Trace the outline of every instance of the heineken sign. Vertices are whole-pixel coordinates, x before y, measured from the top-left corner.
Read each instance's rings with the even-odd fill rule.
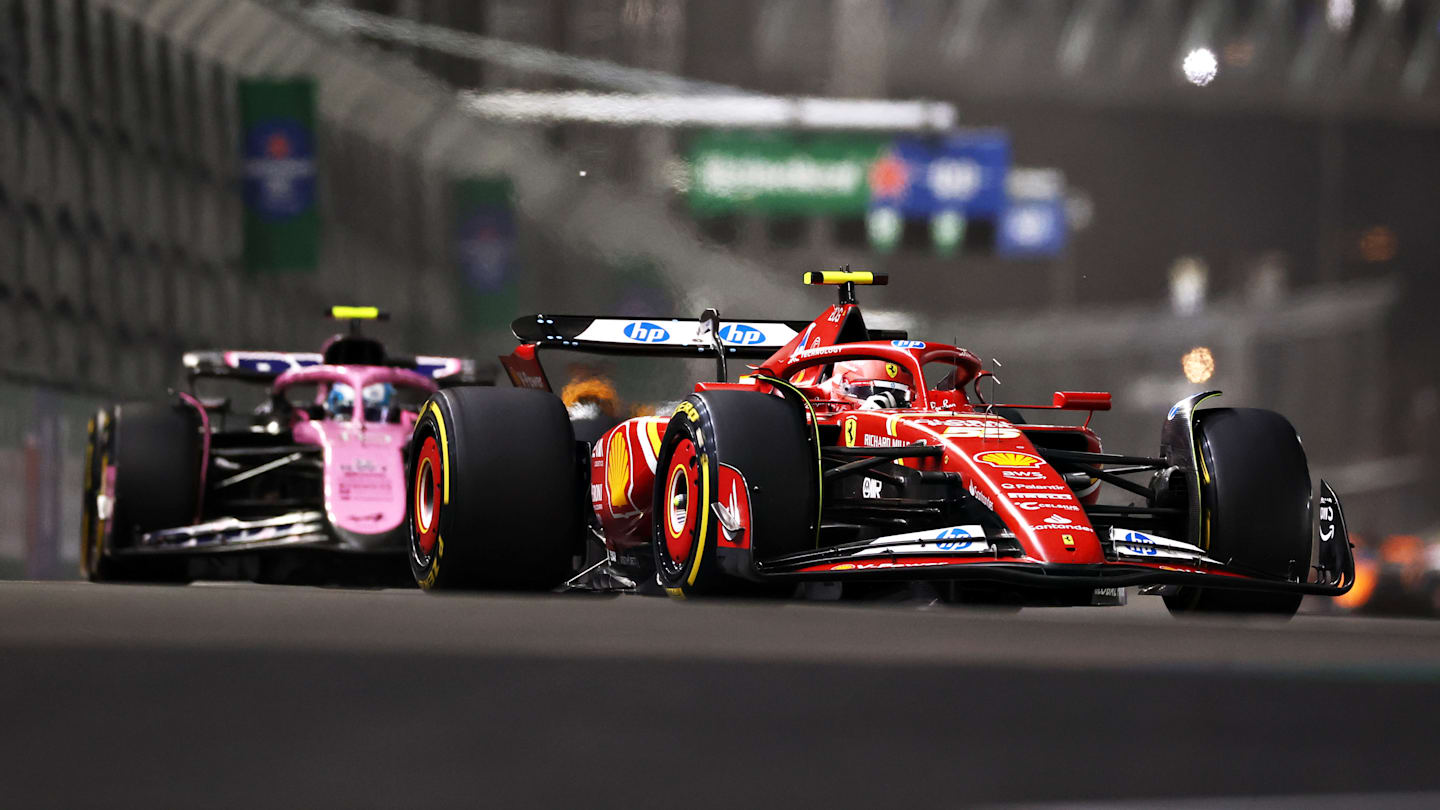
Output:
[[[321,218],[317,202],[317,181],[318,169],[315,145],[315,83],[308,79],[244,79],[238,83],[243,167],[242,197],[244,202],[243,251],[245,267],[256,272],[312,272],[319,263]]]
[[[751,135],[735,133],[713,133],[697,138],[690,151],[690,203],[697,214],[704,215],[742,211],[773,215],[829,215],[862,216],[875,207],[892,208],[905,218],[925,219],[948,211],[971,217],[995,218],[1007,205],[1006,176],[1010,166],[1009,139],[1000,131],[976,131],[949,135],[942,138],[839,136],[803,138],[791,135]]]
[[[698,138],[691,151],[690,203],[696,214],[704,216],[742,210],[773,215],[862,215],[869,203],[868,171],[884,144],[880,139],[833,137],[800,140],[786,135],[758,136],[735,134],[714,134]]]
[[[517,246],[517,226],[513,203],[513,190],[509,179],[504,177],[464,177],[456,180],[451,189],[453,216],[453,247],[457,278],[457,300],[464,324],[473,331],[504,328],[515,310],[520,268]]]

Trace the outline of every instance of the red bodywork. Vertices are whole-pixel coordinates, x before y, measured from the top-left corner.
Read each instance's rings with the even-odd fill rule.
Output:
[[[972,404],[963,389],[981,374],[981,361],[971,352],[949,345],[907,340],[835,343],[847,319],[857,310],[854,304],[834,304],[791,342],[737,383],[698,382],[696,390],[753,390],[780,394],[766,378],[789,381],[808,397],[816,423],[838,429],[841,445],[852,447],[894,447],[919,443],[946,448],[940,458],[906,459],[899,462],[920,470],[954,472],[962,477],[965,489],[996,512],[1015,533],[1029,560],[1054,563],[1100,563],[1106,561],[1100,542],[1081,505],[1094,502],[1099,494],[1098,481],[1077,494],[1041,456],[1027,433],[1069,433],[1081,437],[1085,450],[1100,451],[1101,440],[1085,426],[1026,426],[1023,431],[985,406]],[[609,431],[594,445],[590,462],[591,503],[611,550],[621,553],[650,541],[650,514],[656,458],[669,415],[629,419]],[[955,374],[943,391],[921,384],[910,409],[863,410],[846,403],[827,400],[815,381],[825,367],[841,359],[876,359],[902,366],[918,381],[926,381],[925,367],[940,363]],[[1050,408],[1108,410],[1109,394],[1064,392]],[[732,488],[737,490],[737,508],[745,508],[744,487],[735,488],[719,482],[722,503]],[[533,347],[522,346],[517,358],[534,363]],[[925,558],[905,558],[905,566],[925,564]],[[826,570],[845,563],[827,563],[812,570]],[[939,558],[948,565],[958,558]]]
[[[834,579],[861,575],[911,579],[977,579],[1042,588],[1214,582],[1218,577],[1236,585],[1332,594],[1346,589],[1353,564],[1342,539],[1325,566],[1337,575],[1321,583],[1261,581],[1208,556],[1187,530],[1199,521],[1200,509],[1103,506],[1098,503],[1106,463],[1124,473],[1163,469],[1196,476],[1190,424],[1193,405],[1209,393],[1180,402],[1166,418],[1167,430],[1178,423],[1174,460],[1106,454],[1089,423],[1093,412],[1110,409],[1109,393],[1062,391],[1047,405],[997,405],[982,401],[976,384],[988,374],[975,354],[956,346],[905,339],[905,334],[868,331],[850,294],[842,290],[841,300],[809,324],[753,321],[731,335],[762,335],[773,352],[736,382],[699,382],[694,391],[751,391],[787,398],[802,406],[817,449],[819,504],[813,548],[767,555],[765,538],[752,539],[750,488],[741,471],[717,461],[713,480],[691,480],[656,465],[672,414],[626,419],[593,443],[588,463],[591,507],[612,558],[636,562],[657,536],[652,527],[675,516],[651,514],[655,502],[689,504],[695,492],[714,493],[695,519],[702,538],[711,519],[721,567],[739,577],[760,580],[782,576]],[[516,320],[516,334],[530,339],[502,361],[516,386],[549,389],[536,352],[547,347],[607,352],[722,357],[737,350],[716,340],[713,351],[679,331],[689,322],[598,321],[580,316],[535,316]],[[884,409],[834,397],[830,371],[841,360],[875,360],[894,381],[913,382],[907,407]],[[1082,424],[1035,424],[1011,422],[996,408],[1086,412]],[[1125,515],[1146,512],[1175,514],[1176,538],[1126,528]],[[940,503],[925,520],[864,519],[880,501],[888,508],[905,510],[917,501]],[[864,473],[881,462],[902,465],[920,473],[901,475],[902,495],[883,495],[885,475]],[[1322,482],[1321,515],[1336,518],[1326,531],[1345,532],[1333,492]],[[911,486],[939,488],[948,493],[935,502],[902,493]],[[694,403],[685,399],[674,412],[699,422]],[[681,561],[690,550],[672,542],[669,557]],[[826,521],[836,508],[849,511],[850,520]],[[848,472],[845,457],[872,460]],[[1138,484],[1107,476],[1135,494]],[[663,347],[633,345],[647,339],[664,341]],[[1090,515],[1104,522],[1098,534]],[[631,336],[629,323],[644,330]]]

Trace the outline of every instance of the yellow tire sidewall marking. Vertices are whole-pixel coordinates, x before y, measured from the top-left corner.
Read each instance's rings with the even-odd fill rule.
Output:
[[[710,479],[708,454],[702,454],[701,459],[701,478],[699,500],[699,509],[700,525],[695,547],[692,552],[691,569],[686,579],[686,586],[693,586],[695,582],[703,558],[708,531],[708,517],[710,510]]]
[[[443,490],[443,504],[448,505],[450,501],[450,484],[448,450],[448,440],[445,425],[445,421],[436,403],[432,399],[427,405],[425,411],[421,413],[422,419],[428,412],[433,411],[440,441]]]

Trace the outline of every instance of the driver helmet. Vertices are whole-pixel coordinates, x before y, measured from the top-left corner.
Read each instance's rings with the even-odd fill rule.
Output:
[[[390,383],[374,383],[363,387],[362,392],[363,406],[368,410],[373,408],[384,409],[389,408],[393,401],[395,392],[394,386]]]
[[[354,403],[354,390],[349,384],[336,382],[332,385],[326,399],[325,408],[331,418],[342,420],[352,419]],[[366,411],[383,413],[393,402],[395,390],[391,383],[374,383],[364,387],[361,392],[363,405]]]
[[[348,420],[353,416],[354,396],[353,388],[349,385],[344,383],[334,383],[330,388],[325,401],[325,408],[327,413],[332,419]]]
[[[835,363],[831,375],[822,385],[833,398],[846,401],[862,409],[885,409],[910,407],[913,401],[914,379],[912,374],[902,365],[881,360],[848,360]]]

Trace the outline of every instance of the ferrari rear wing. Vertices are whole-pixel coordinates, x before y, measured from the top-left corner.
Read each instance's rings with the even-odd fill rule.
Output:
[[[559,348],[598,354],[653,356],[712,357],[715,351],[708,324],[700,319],[658,318],[618,318],[538,314],[518,318],[512,322],[512,331],[522,343],[530,343],[542,348]],[[765,359],[791,341],[808,325],[809,321],[726,320],[714,331],[729,357]]]
[[[766,359],[792,341],[809,325],[809,321],[720,320],[712,309],[700,318],[617,318],[590,316],[534,314],[517,318],[512,323],[512,331],[521,344],[513,354],[499,358],[515,386],[550,390],[538,361],[537,352],[541,349],[559,349],[594,354],[660,357]]]

